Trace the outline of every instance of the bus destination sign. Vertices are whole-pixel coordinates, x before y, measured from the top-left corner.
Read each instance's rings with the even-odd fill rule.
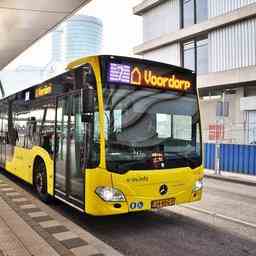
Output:
[[[182,79],[180,74],[179,76],[173,72],[165,72],[164,74],[158,70],[154,68],[145,68],[138,65],[121,64],[115,63],[110,63],[108,74],[108,82],[123,83],[131,84],[135,86],[148,87],[153,88],[174,90],[187,91],[192,89],[192,81],[187,79]]]
[[[53,86],[50,82],[49,84],[46,84],[36,88],[35,92],[35,96],[36,98],[48,95],[52,93],[53,89]]]

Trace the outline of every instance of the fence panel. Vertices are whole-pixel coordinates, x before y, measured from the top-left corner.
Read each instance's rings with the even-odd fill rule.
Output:
[[[215,169],[215,144],[210,143],[206,143],[205,145],[204,143],[204,167],[208,169]]]
[[[252,175],[256,175],[256,146],[252,145],[246,145],[226,144],[221,144],[220,147],[220,169],[224,171],[234,172]],[[209,163],[206,164],[209,165]]]
[[[228,144],[220,144],[220,170],[231,172],[247,174],[252,175],[256,175],[256,145],[250,145]],[[208,169],[215,169],[215,144],[210,143],[206,143],[204,146],[204,167]]]

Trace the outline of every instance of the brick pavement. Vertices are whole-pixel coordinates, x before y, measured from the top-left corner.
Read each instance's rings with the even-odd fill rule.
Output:
[[[54,256],[109,256],[119,256],[121,254],[107,245],[95,238],[90,233],[89,235],[80,230],[77,233],[70,229],[70,225],[65,227],[66,220],[63,222],[50,215],[50,214],[40,207],[41,202],[37,204],[24,192],[5,177],[0,175],[0,256]]]

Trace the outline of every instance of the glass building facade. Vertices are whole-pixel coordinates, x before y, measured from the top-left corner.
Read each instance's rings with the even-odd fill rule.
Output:
[[[98,54],[101,49],[102,43],[103,24],[100,19],[90,16],[81,15],[77,16],[74,16],[69,19],[60,26],[53,32],[52,37],[52,50],[53,62],[57,62],[66,63],[78,58],[85,56]]]

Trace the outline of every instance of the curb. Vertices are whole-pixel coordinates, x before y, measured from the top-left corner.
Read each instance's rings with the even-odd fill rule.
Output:
[[[204,214],[206,214],[210,216],[219,218],[223,220],[224,220],[238,224],[249,227],[255,229],[256,229],[256,224],[248,222],[235,218],[227,216],[214,212],[204,209],[192,206],[180,206],[180,207],[188,209],[194,211]]]
[[[206,174],[205,172],[204,177],[212,179],[221,180],[234,183],[241,184],[249,186],[256,186],[256,181],[253,181],[242,179],[237,178],[233,177],[227,177],[222,175],[208,174]]]

